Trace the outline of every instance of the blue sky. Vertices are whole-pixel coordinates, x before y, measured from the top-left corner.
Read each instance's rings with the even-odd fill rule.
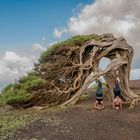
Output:
[[[79,4],[89,4],[94,0],[0,0],[0,49],[4,51],[4,50],[25,49],[31,47],[34,42],[38,42],[46,44],[55,40],[53,33],[54,28],[59,27],[63,27],[68,19],[74,14],[73,11]],[[46,42],[44,42],[40,39],[43,37],[46,37]]]
[[[140,42],[139,38],[140,34],[140,16],[139,12],[140,6],[140,0],[75,0],[0,0],[0,89],[7,84],[12,82],[16,79],[24,75],[33,68],[33,63],[37,61],[39,57],[41,52],[45,50],[50,44],[67,38],[74,35],[95,33],[99,34],[108,33],[113,33],[115,37],[123,36],[127,41],[134,49],[135,54],[134,55],[132,64],[131,75],[130,74],[131,79],[140,79]],[[101,65],[103,69],[106,66],[107,62],[104,60]]]
[[[65,27],[70,17],[74,16],[77,11],[79,6],[82,8],[87,4],[91,4],[94,0],[0,0],[0,88],[12,82],[19,77],[25,74],[32,69],[33,64],[38,58],[41,52],[37,49],[37,53],[32,51],[33,46],[43,50],[51,43],[57,41],[62,40],[68,37],[70,35],[64,35],[60,38],[56,38],[54,35],[54,28],[61,28]]]

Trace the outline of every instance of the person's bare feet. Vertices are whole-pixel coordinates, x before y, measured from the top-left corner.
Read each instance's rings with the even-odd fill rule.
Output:
[[[117,107],[114,108],[117,110],[121,109],[117,106]]]

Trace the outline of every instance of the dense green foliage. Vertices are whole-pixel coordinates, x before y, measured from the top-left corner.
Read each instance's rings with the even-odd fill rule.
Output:
[[[5,88],[2,92],[1,96],[0,97],[1,100],[6,103],[10,104],[18,102],[28,102],[30,99],[31,101],[32,95],[30,91],[35,88],[43,84],[45,84],[45,80],[44,80],[40,78],[34,73],[30,73],[26,76],[23,76],[18,82],[14,84],[10,84],[7,86]]]
[[[92,35],[78,35],[66,40],[62,42],[59,42],[51,46],[45,51],[43,52],[39,60],[40,63],[45,62],[47,60],[48,56],[50,56],[54,51],[55,53],[55,50],[61,46],[61,47],[64,46],[78,47],[82,47],[80,46],[84,45],[84,43],[92,39],[98,39],[98,36],[94,34],[90,34]]]
[[[28,73],[27,76],[24,76],[19,79],[16,83],[12,84],[10,84],[4,88],[1,95],[0,96],[0,103],[14,104],[19,103],[25,103],[32,101],[32,99],[34,95],[34,91],[38,90],[39,88],[41,89],[44,84],[47,87],[48,84],[46,84],[48,81],[41,78],[41,73],[38,73],[36,70],[36,65],[38,65],[46,63],[48,59],[49,56],[50,60],[52,58],[52,54],[56,52],[57,49],[61,47],[61,48],[74,47],[78,47],[78,48],[85,44],[85,42],[89,41],[89,40],[93,39],[97,40],[98,38],[98,36],[94,34],[90,34],[92,35],[81,35],[75,36],[62,42],[57,43],[51,46],[45,51],[41,54],[39,61],[39,63],[35,65],[35,69],[34,67],[35,72]],[[52,78],[53,72],[54,71],[56,71],[56,69],[49,71],[49,69],[45,69],[48,70],[48,75],[50,74]],[[59,68],[59,65],[56,67]],[[49,78],[48,76],[47,78]]]

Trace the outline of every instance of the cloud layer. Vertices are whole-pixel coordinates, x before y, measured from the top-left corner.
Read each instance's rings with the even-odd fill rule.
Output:
[[[48,48],[43,47],[42,45],[38,43],[34,43],[32,47],[33,52],[34,51],[38,51],[41,52],[46,50]],[[43,39],[43,38],[42,37],[42,39]],[[44,39],[45,39],[45,38],[44,37]]]
[[[19,55],[15,53],[10,51],[6,51],[3,57],[1,58],[0,63],[0,83],[6,83],[6,84],[14,81],[15,77],[17,79],[19,77],[25,74],[32,69],[33,65],[34,57],[26,58],[28,57],[23,56],[19,56]]]
[[[67,29],[59,29],[55,28],[54,31],[54,36],[57,38],[61,38],[62,34],[67,33]]]
[[[11,51],[6,51],[4,55],[0,57],[0,91],[3,86],[15,81],[15,79],[20,79],[18,78],[24,75],[28,73],[27,72],[31,71],[33,67],[33,63],[37,62],[38,59],[42,51],[45,51],[47,48],[38,43],[35,43],[31,46],[33,47],[29,49],[29,54],[20,55],[15,52]],[[30,53],[30,49],[32,50]],[[27,55],[32,54],[29,56]]]
[[[115,36],[124,36],[129,44],[133,46],[134,48],[135,53],[133,61],[133,65],[132,65],[134,69],[139,68],[140,68],[139,61],[140,63],[140,55],[139,57],[140,49],[139,50],[140,42],[139,38],[140,34],[140,11],[139,13],[140,5],[140,1],[138,0],[96,0],[96,1],[89,5],[85,5],[81,10],[82,11],[77,12],[77,15],[75,15],[69,19],[68,23],[65,30],[72,35],[83,34],[98,33],[96,34],[108,33],[106,32],[114,33]],[[62,33],[60,30],[61,34],[62,36]]]
[[[65,33],[71,34],[71,35],[95,33],[100,34],[108,32],[114,33],[115,36],[123,36],[127,39],[128,43],[132,45],[134,47],[135,53],[133,60],[133,64],[132,66],[133,70],[131,72],[131,79],[136,79],[140,78],[140,54],[139,56],[140,51],[139,46],[140,46],[140,42],[139,38],[140,34],[140,11],[139,13],[140,5],[140,1],[138,0],[95,0],[92,4],[83,6],[82,7],[75,10],[74,16],[70,17],[65,28],[63,28],[59,27],[54,29],[54,36],[57,38],[61,38],[61,36]],[[0,60],[0,83],[9,83],[13,81],[15,79],[31,70],[33,66],[33,62],[35,62],[42,51],[46,50],[47,49],[38,43],[34,43],[32,47],[33,52],[34,52],[33,56],[29,57],[25,56],[27,55],[21,56],[14,52],[10,51],[6,51],[4,55]],[[44,37],[42,37],[42,41],[44,41],[47,39]]]
[[[99,33],[109,32],[113,32],[116,34],[121,35],[119,34],[125,35],[136,28],[139,21],[139,4],[140,2],[137,0],[112,0],[96,0],[93,4],[90,5],[86,5],[77,16],[71,17],[68,24],[69,32],[72,34],[87,34],[95,32]]]

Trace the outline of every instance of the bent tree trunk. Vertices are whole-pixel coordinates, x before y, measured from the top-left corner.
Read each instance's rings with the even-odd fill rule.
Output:
[[[131,66],[131,63],[133,55],[133,48],[129,45],[127,43],[124,38],[120,37],[121,38],[115,38],[112,34],[108,34],[98,35],[93,34],[86,36],[77,36],[55,45],[48,51],[44,52],[40,59],[39,63],[35,67],[35,72],[46,82],[42,85],[40,85],[36,88],[32,88],[28,91],[31,93],[32,97],[28,102],[22,102],[22,104],[17,102],[18,105],[25,108],[36,105],[36,106],[49,105],[55,105],[60,104],[68,106],[76,103],[80,97],[92,82],[98,77],[103,76],[108,84],[112,92],[115,82],[115,73],[117,69],[119,72],[119,76],[121,85],[122,93],[123,98],[130,103],[131,107],[132,107],[140,101],[140,95],[135,94],[134,92],[129,89],[129,78]],[[99,61],[104,57],[110,59],[110,62],[104,70],[99,68]]]
[[[46,51],[42,54],[39,60],[39,63],[35,65],[34,70],[35,75],[30,77],[30,74],[25,78],[26,80],[21,79],[20,81],[13,86],[15,87],[10,90],[17,92],[16,90],[20,91],[24,87],[25,92],[29,93],[30,97],[28,100],[15,100],[11,102],[12,105],[20,107],[25,108],[33,106],[56,105],[61,104],[67,106],[72,105],[76,103],[80,97],[92,82],[98,77],[103,76],[108,84],[112,90],[114,86],[115,82],[115,73],[117,69],[119,72],[119,76],[121,85],[122,95],[124,99],[130,103],[131,107],[137,104],[140,100],[140,95],[135,94],[134,92],[129,89],[129,78],[131,66],[132,57],[134,52],[132,46],[128,45],[124,38],[120,37],[116,38],[111,34],[97,35],[94,34],[85,36],[84,35],[72,37],[72,38],[60,43],[58,43],[52,46]],[[104,70],[99,68],[99,61],[104,57],[110,59],[110,62]],[[31,79],[36,82],[31,87]],[[43,83],[39,81],[43,79]],[[36,77],[38,77],[36,81]]]
[[[80,97],[88,87],[96,78],[100,76],[104,76],[106,81],[112,90],[113,86],[114,88],[115,80],[115,72],[118,68],[119,72],[119,75],[122,92],[122,95],[125,100],[130,102],[130,106],[133,107],[140,100],[140,96],[139,96],[129,89],[129,79],[131,64],[132,59],[133,55],[133,48],[127,44],[127,43],[124,38],[121,37],[116,39],[110,34],[104,34],[106,35],[102,35],[99,41],[92,40],[87,43],[81,47],[79,55],[80,60],[79,67],[79,74],[75,81],[74,82],[73,88],[74,92],[77,88],[78,89],[76,93],[68,100],[63,103],[63,105],[72,105],[76,103]],[[111,61],[107,66],[105,70],[101,70],[99,67],[99,62],[102,57],[106,57],[110,59]],[[86,79],[82,80],[84,75],[86,75]],[[83,82],[80,87],[80,82]]]

